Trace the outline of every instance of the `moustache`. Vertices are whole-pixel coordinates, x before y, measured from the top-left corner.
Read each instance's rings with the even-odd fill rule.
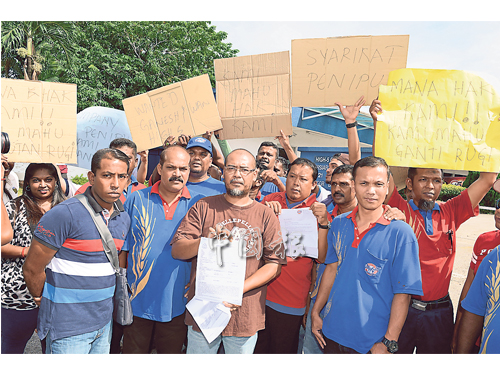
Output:
[[[182,178],[182,177],[173,176],[169,178],[169,181],[173,182],[174,181],[178,181],[182,183],[184,182]]]
[[[334,193],[334,197],[345,197],[345,195],[341,193]]]

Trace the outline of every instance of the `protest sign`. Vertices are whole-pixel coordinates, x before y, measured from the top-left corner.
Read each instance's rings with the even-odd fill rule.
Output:
[[[77,165],[82,168],[91,170],[91,160],[95,152],[100,149],[108,148],[111,141],[117,138],[123,138],[132,139],[125,112],[117,109],[96,106],[87,108],[77,114]]]
[[[402,69],[392,72],[389,76],[389,85],[380,87],[379,99],[382,104],[383,113],[378,116],[375,144],[376,155],[385,159],[389,165],[415,167],[496,172],[500,171],[500,98],[495,92],[492,86],[476,75],[462,71],[446,70]]]
[[[214,60],[217,98],[217,104],[223,127],[220,139],[256,138],[270,136],[279,136],[282,129],[287,135],[292,134],[290,87],[290,72],[289,51],[282,52],[247,56]]]
[[[1,115],[2,131],[8,133],[11,144],[10,151],[8,155],[9,161],[18,162],[76,163],[76,153],[77,149],[76,140],[77,87],[73,84],[69,84],[35,81],[18,80],[2,78],[1,83],[2,110]]]
[[[409,35],[397,35],[393,36],[361,36],[307,39],[292,40],[292,107],[317,107],[334,106],[336,101],[346,105],[354,104],[363,94],[367,104],[377,97],[379,84],[387,84],[388,75],[390,71],[406,67],[409,39]]]
[[[122,101],[132,138],[140,151],[160,146],[170,136],[189,135],[193,136],[203,134],[207,131],[219,130],[222,126],[215,101],[209,77],[205,74],[200,76],[159,88],[140,95],[128,98]]]

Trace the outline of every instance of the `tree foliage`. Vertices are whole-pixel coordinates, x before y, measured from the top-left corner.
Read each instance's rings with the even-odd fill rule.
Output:
[[[67,67],[71,62],[71,56],[74,49],[73,36],[73,23],[61,21],[5,21],[1,23],[2,47],[2,77],[17,79],[57,81],[59,76],[63,76],[61,65],[56,56],[65,61]]]
[[[490,189],[483,199],[481,201],[479,205],[482,206],[495,207],[495,204],[496,200],[500,199],[500,193],[497,193],[494,189]],[[480,172],[474,171],[469,171],[467,178],[463,182],[462,186],[466,188],[469,187],[472,183],[478,179]],[[500,179],[500,174],[496,177]]]
[[[233,57],[239,52],[233,49],[230,43],[226,43],[227,33],[217,30],[208,22],[176,22],[75,22],[76,46],[72,66],[68,65],[65,71],[64,82],[78,84],[78,112],[90,106],[101,106],[122,109],[122,100],[166,85],[208,73],[214,87],[215,83],[213,59]]]

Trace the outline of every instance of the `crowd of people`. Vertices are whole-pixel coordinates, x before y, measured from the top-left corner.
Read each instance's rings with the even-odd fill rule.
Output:
[[[2,353],[22,353],[35,330],[45,353],[188,353],[322,354],[327,353],[500,353],[500,321],[498,292],[500,276],[500,208],[497,200],[494,219],[497,230],[480,235],[474,246],[471,264],[454,321],[453,306],[448,292],[457,246],[456,232],[462,223],[479,213],[479,203],[492,187],[500,192],[497,173],[484,173],[458,196],[445,202],[437,202],[445,178],[441,169],[408,168],[405,198],[400,195],[386,161],[374,156],[361,158],[356,119],[364,102],[363,97],[352,106],[339,105],[348,134],[348,154],[333,154],[325,176],[330,192],[317,183],[318,168],[312,161],[296,156],[285,133],[276,138],[288,157],[280,157],[277,143],[263,141],[255,156],[246,149],[231,150],[227,141],[218,140],[211,132],[198,137],[183,136],[166,138],[159,161],[146,186],[147,152],[139,153],[133,141],[121,137],[93,155],[87,184],[75,189],[55,164],[33,163],[26,168],[21,195],[10,178],[13,165],[2,154]],[[243,241],[246,267],[241,306],[223,301],[232,317],[217,339],[208,342],[186,305],[196,294],[197,256],[201,238]],[[278,217],[286,209],[311,209],[318,226],[317,259],[292,252],[283,238]],[[113,321],[115,272],[104,250],[102,236],[91,214],[103,220],[118,251],[119,267],[126,269],[133,319],[131,324],[121,325]],[[369,108],[375,125],[383,106],[375,99]],[[83,194],[90,207],[90,212],[75,195]],[[212,144],[217,139],[220,150]]]

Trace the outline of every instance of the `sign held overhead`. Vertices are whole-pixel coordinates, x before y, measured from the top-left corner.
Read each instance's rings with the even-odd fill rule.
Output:
[[[132,97],[122,100],[123,105],[132,137],[137,146],[139,151],[161,146],[169,136],[189,135],[193,136],[203,134],[207,131],[219,130],[222,126],[208,75],[206,74],[166,86]]]
[[[220,139],[229,139],[255,138],[280,135],[280,129],[288,135],[292,134],[290,76],[290,68],[289,51],[284,52],[272,53],[214,60],[218,109],[221,117],[223,128]]]
[[[375,144],[376,155],[384,158],[389,165],[412,167],[498,172],[500,168],[500,97],[489,84],[475,74],[454,70],[408,69],[392,71],[389,77],[389,85],[380,87],[379,99],[384,112],[378,116]]]
[[[10,151],[8,155],[9,161],[16,162],[40,162],[71,164],[77,161],[77,147],[76,143],[77,123],[76,119],[77,111],[77,86],[73,84],[54,83],[50,82],[20,80],[1,78],[1,87],[2,109],[1,115],[2,131],[8,133],[11,144]]]
[[[292,40],[292,105],[298,107],[323,107],[334,106],[336,101],[346,105],[354,104],[362,94],[368,104],[377,97],[379,84],[387,84],[389,71],[406,67],[409,39],[409,35],[396,35],[394,36],[359,36]]]

